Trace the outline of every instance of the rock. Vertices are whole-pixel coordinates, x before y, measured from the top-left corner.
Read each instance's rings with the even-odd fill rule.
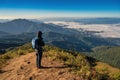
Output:
[[[59,72],[58,75],[61,75],[65,72]]]
[[[30,77],[29,80],[32,80],[32,77]]]
[[[27,62],[27,64],[30,64],[32,62]]]
[[[22,65],[20,68],[21,69],[23,69]]]

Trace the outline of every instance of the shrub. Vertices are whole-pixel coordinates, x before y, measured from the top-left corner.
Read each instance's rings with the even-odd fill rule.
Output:
[[[120,72],[115,74],[112,76],[116,79],[114,80],[120,80]]]

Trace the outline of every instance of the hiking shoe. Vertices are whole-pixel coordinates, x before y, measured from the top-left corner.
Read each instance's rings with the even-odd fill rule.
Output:
[[[41,68],[45,68],[42,66],[38,67]]]
[[[35,69],[39,70],[41,68],[38,67]]]

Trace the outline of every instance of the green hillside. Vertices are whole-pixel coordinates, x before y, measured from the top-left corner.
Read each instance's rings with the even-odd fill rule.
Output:
[[[101,61],[108,63],[113,66],[120,68],[120,46],[111,47],[107,46],[102,46],[94,48],[93,49],[94,52],[91,54],[90,55],[95,58]]]
[[[97,64],[95,59],[92,58],[81,54],[76,52],[63,50],[63,49],[52,46],[45,46],[44,49],[44,56],[46,56],[51,59],[57,61],[59,61],[63,63],[70,68],[70,71],[69,72],[74,75],[77,75],[81,77],[86,80],[114,80],[114,79],[118,80],[120,79],[120,75],[119,71],[120,71],[118,68],[117,71],[114,73],[108,74],[109,72],[109,70],[106,70],[106,67],[102,67],[102,71],[101,69],[96,69],[99,67],[99,64]],[[16,47],[16,48],[12,50],[8,50],[6,54],[0,56],[0,66],[1,68],[7,64],[5,64],[9,59],[13,59],[13,58],[21,56],[34,51],[31,47],[31,44],[27,44],[19,47]],[[115,75],[113,76],[110,75]],[[96,67],[97,65],[97,68]]]

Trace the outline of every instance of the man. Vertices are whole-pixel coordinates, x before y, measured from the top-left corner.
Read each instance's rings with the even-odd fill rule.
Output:
[[[41,68],[42,68],[41,63],[42,55],[43,51],[42,48],[45,44],[42,38],[42,33],[43,32],[39,31],[38,30],[37,35],[36,37],[32,39],[32,45],[36,52],[36,65],[38,69]]]

